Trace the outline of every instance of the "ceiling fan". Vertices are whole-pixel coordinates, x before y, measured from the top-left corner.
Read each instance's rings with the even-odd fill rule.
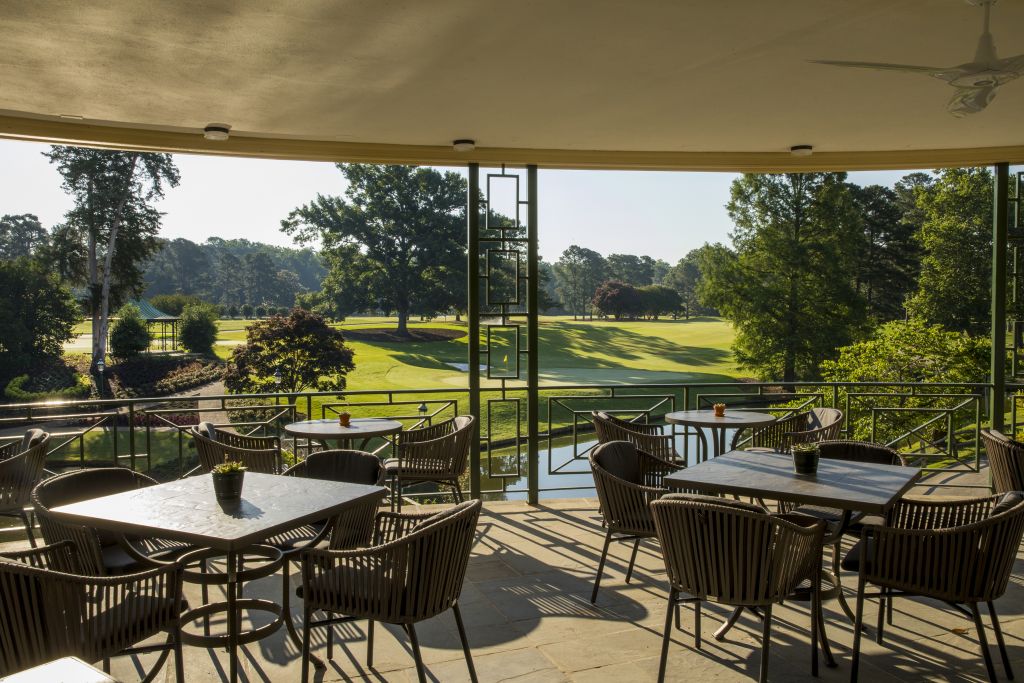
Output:
[[[982,111],[993,100],[997,90],[1000,86],[1021,76],[1024,71],[1024,54],[1002,59],[998,59],[993,38],[989,30],[990,10],[997,0],[967,0],[968,4],[984,7],[983,30],[979,39],[973,61],[950,67],[939,67],[851,61],[819,60],[808,60],[814,63],[837,66],[900,71],[925,74],[944,81],[954,87],[955,92],[947,105],[948,112],[956,117],[962,117]]]

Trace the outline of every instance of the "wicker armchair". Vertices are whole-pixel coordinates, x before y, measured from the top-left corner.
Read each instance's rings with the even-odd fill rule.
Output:
[[[700,602],[708,599],[736,607],[760,608],[764,611],[759,681],[767,681],[772,605],[787,598],[804,582],[811,582],[812,674],[817,675],[818,635],[824,633],[820,606],[820,551],[825,524],[806,516],[770,514],[751,504],[704,496],[671,494],[653,502],[651,508],[670,583],[670,589],[658,681],[664,681],[673,612],[680,602],[695,602],[695,647],[700,648]]]
[[[1010,439],[998,431],[985,429],[981,431],[981,435],[988,459],[992,480],[992,486],[995,493],[1006,493],[1012,491],[1024,491],[1024,445]]]
[[[244,436],[215,428],[211,423],[205,422],[192,428],[191,432],[199,459],[199,466],[194,471],[208,473],[217,465],[227,460],[239,461],[249,470],[257,473],[278,474],[282,471],[282,463],[280,441],[275,437],[262,437]]]
[[[36,547],[32,521],[25,509],[30,502],[32,489],[43,477],[49,439],[49,434],[39,429],[32,429],[25,434],[21,441],[5,445],[0,451],[0,516],[16,517],[24,524],[28,538],[32,547]]]
[[[162,653],[145,680],[152,680],[163,665],[169,652],[174,651],[176,680],[180,683],[184,681],[179,619],[183,607],[181,566],[175,564],[117,577],[82,576],[77,573],[77,557],[72,543],[66,541],[27,551],[0,555],[0,677],[65,656],[77,656],[88,662],[102,661],[109,673],[109,657],[157,651]],[[166,642],[138,647],[131,646],[165,631],[169,634]]]
[[[634,543],[626,575],[626,583],[630,581],[640,541],[645,538],[656,538],[656,531],[649,507],[650,503],[669,492],[663,483],[664,476],[684,468],[639,450],[634,444],[624,441],[601,443],[590,451],[589,459],[606,531],[603,547],[591,598],[593,604],[596,600],[610,544],[616,534],[619,540],[633,540]]]
[[[185,544],[165,540],[130,538],[132,552],[123,547],[118,534],[60,520],[50,513],[50,508],[158,484],[154,479],[126,468],[113,467],[71,471],[43,480],[33,491],[32,500],[44,539],[49,545],[67,541],[73,543],[77,551],[80,568],[84,573],[95,576],[118,575],[135,572],[171,560],[189,548]]]
[[[758,428],[751,434],[749,447],[766,449],[785,453],[795,443],[810,443],[836,440],[840,435],[844,417],[842,411],[834,408],[815,408],[809,411],[795,414],[781,419],[767,426]],[[731,448],[735,449],[743,437],[744,430],[739,430],[734,436]]]
[[[308,680],[311,629],[355,618],[368,618],[367,666],[372,668],[374,621],[402,626],[409,636],[419,679],[423,683],[427,679],[414,624],[451,609],[455,617],[471,679],[475,682],[477,678],[458,603],[482,504],[473,499],[434,515],[407,515],[385,512],[378,514],[374,546],[353,550],[308,550],[302,554],[302,594],[304,601],[304,620],[302,682]],[[329,618],[313,622],[312,615],[317,609],[328,613]]]
[[[614,441],[625,441],[631,443],[640,450],[665,460],[677,460],[679,456],[674,446],[674,434],[664,434],[664,427],[660,425],[627,421],[615,417],[603,411],[592,411],[592,419],[599,443],[608,443]],[[701,430],[696,430],[705,452],[707,448],[706,440]]]
[[[373,538],[375,516],[384,495],[347,509],[332,520],[326,520],[301,527],[271,538],[266,543],[280,549],[283,559],[283,613],[289,630],[294,630],[290,615],[290,565],[302,551],[313,547],[346,550],[370,545]],[[383,485],[384,470],[380,460],[374,454],[353,450],[329,450],[312,453],[307,458],[286,470],[282,475],[370,485]],[[328,657],[333,655],[333,629],[328,629]],[[329,541],[323,538],[329,534]]]
[[[402,510],[402,491],[405,486],[426,482],[431,482],[451,486],[456,500],[462,503],[463,497],[459,479],[467,471],[471,442],[475,434],[474,430],[475,418],[470,415],[463,415],[430,427],[402,432],[397,441],[398,457],[385,460],[384,467],[392,489],[392,509]]]
[[[1024,530],[1024,493],[1013,492],[989,497],[955,500],[901,500],[894,505],[884,527],[866,527],[856,548],[860,555],[851,680],[857,681],[861,629],[865,597],[880,598],[876,641],[882,643],[884,603],[898,595],[924,596],[954,605],[967,605],[973,618],[989,679],[997,680],[978,605],[984,602],[988,607],[1007,678],[1012,679],[1013,675],[994,603],[1005,592]],[[867,584],[879,586],[879,593],[866,593]]]

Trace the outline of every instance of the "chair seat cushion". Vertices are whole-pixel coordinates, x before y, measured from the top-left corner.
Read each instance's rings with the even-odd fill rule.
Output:
[[[1024,492],[1014,491],[1005,493],[1000,499],[998,503],[991,510],[990,516],[994,516],[1012,509],[1024,499]]]
[[[864,540],[858,540],[843,559],[841,563],[841,568],[846,571],[858,573],[860,570],[864,554]]]
[[[100,550],[104,568],[108,573],[116,575],[131,573],[151,569],[153,565],[140,562],[136,560],[119,544],[103,545]],[[142,554],[162,562],[172,560],[192,548],[182,544],[175,544],[153,549],[139,547],[139,543],[131,539],[135,546]]]
[[[267,545],[272,545],[286,554],[309,547],[311,542],[320,534],[327,522],[321,521],[313,524],[303,526],[272,537],[266,541]],[[325,537],[316,547],[327,547],[328,541]]]

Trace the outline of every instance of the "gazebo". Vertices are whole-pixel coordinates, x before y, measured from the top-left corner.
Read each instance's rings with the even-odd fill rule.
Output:
[[[141,299],[130,302],[139,309],[141,316],[146,322],[149,328],[158,327],[159,333],[155,335],[158,344],[158,348],[162,351],[173,350],[177,349],[177,326],[179,318],[163,312],[158,309],[145,299]]]

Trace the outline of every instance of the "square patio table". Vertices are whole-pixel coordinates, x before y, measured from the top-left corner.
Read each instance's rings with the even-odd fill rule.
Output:
[[[794,472],[792,455],[767,452],[753,452],[737,450],[666,476],[664,482],[668,488],[695,489],[703,492],[755,497],[875,514],[882,514],[914,485],[921,476],[919,468],[821,458],[815,475],[799,475]]]
[[[238,560],[243,552],[280,533],[333,517],[349,507],[386,493],[384,487],[248,472],[245,476],[241,501],[219,502],[214,495],[212,475],[201,475],[57,507],[50,514],[66,521],[131,536],[170,539],[221,552],[227,556],[227,602],[204,605],[182,616],[183,623],[218,612],[228,612],[228,633],[224,636],[203,636],[183,633],[184,642],[208,646],[227,646],[230,654],[230,681],[237,681],[237,645],[259,639],[280,628],[283,617],[290,624],[290,615],[282,615],[282,606],[267,600],[237,598],[237,584],[244,576],[239,577]],[[239,634],[239,609],[268,611],[276,615],[276,620],[249,633]]]

